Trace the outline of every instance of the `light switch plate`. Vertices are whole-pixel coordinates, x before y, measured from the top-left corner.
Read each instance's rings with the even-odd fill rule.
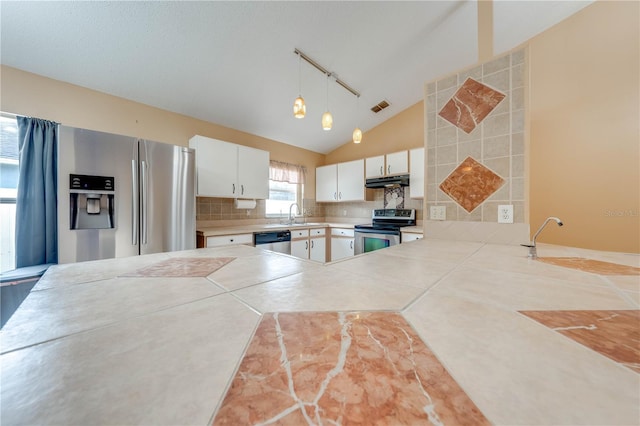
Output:
[[[498,208],[498,223],[513,223],[513,205],[499,205]]]
[[[446,206],[430,206],[430,219],[433,220],[446,220]]]

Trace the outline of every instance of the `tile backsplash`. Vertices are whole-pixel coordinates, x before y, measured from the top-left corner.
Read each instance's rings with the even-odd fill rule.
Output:
[[[523,224],[525,207],[525,109],[526,83],[525,72],[527,57],[526,49],[521,49],[474,67],[426,84],[426,150],[427,210],[433,205],[446,205],[446,221],[459,221],[497,222],[498,204],[514,204],[514,222]],[[478,170],[468,164],[478,164]]]
[[[334,218],[357,219],[371,219],[372,210],[383,208],[416,208],[416,220],[422,220],[423,199],[408,199],[409,187],[396,188],[370,189],[368,198],[372,201],[331,203],[316,203],[315,199],[304,199],[302,207],[306,217],[321,218],[329,217]],[[250,220],[265,220],[265,200],[256,200],[256,209],[235,209],[234,199],[224,198],[197,197],[197,205],[196,220],[200,222]]]
[[[390,188],[368,189],[367,199],[372,201],[356,202],[326,203],[317,204],[324,208],[325,216],[339,218],[343,217],[348,218],[357,218],[370,219],[373,209],[390,208],[397,208],[416,209],[416,219],[421,222],[423,218],[423,199],[412,199],[408,197],[409,191],[409,187],[402,187],[400,188]]]
[[[234,199],[228,198],[220,198],[198,197],[197,200],[196,221],[215,221],[238,220],[250,220],[265,219],[266,206],[265,205],[265,200],[256,200],[256,205],[255,209],[235,209]],[[306,217],[324,217],[322,205],[316,203],[314,199],[303,199],[302,207]]]

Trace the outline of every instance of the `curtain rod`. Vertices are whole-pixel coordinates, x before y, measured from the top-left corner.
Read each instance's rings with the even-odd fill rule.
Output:
[[[294,52],[295,54],[300,56],[304,60],[324,74],[330,77],[336,75],[335,73],[328,70],[312,59],[301,51],[295,47]],[[361,94],[341,80],[336,77],[335,82],[350,92],[355,96],[359,98]]]

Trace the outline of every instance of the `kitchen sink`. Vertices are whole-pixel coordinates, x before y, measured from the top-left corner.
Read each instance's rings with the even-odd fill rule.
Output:
[[[291,224],[268,224],[263,226],[266,228],[280,228],[295,227],[316,226],[321,226],[325,224],[323,223],[295,223]]]

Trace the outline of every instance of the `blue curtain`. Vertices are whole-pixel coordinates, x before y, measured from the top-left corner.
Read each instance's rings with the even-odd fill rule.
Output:
[[[57,123],[40,119],[21,117],[17,117],[19,133],[19,173],[16,206],[16,268],[49,263],[57,263],[58,256],[57,247]]]

